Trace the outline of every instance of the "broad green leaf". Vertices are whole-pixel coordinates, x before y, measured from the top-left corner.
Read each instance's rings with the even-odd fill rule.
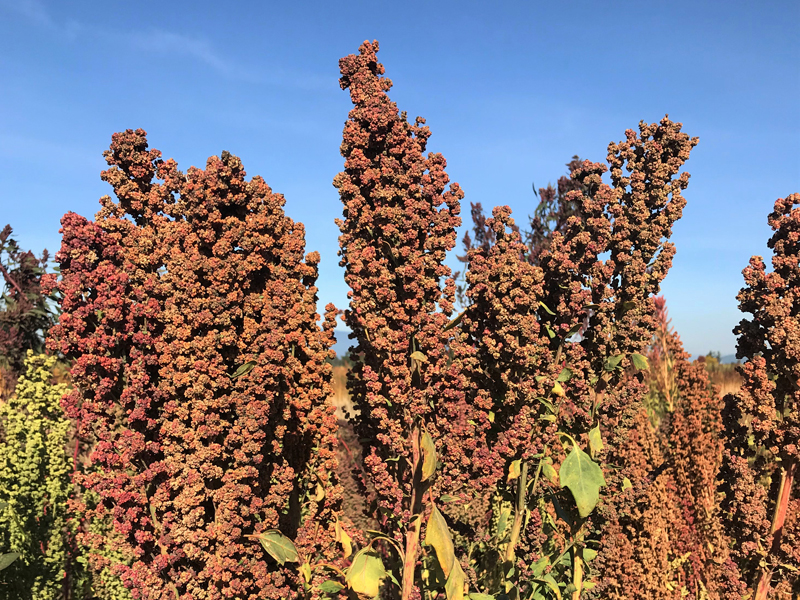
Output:
[[[235,379],[246,374],[252,370],[256,365],[256,361],[251,360],[238,367],[236,371],[231,375],[231,379]]]
[[[596,506],[599,500],[599,491],[601,487],[606,485],[601,468],[585,453],[577,445],[573,445],[572,450],[562,464],[559,472],[561,488],[568,487],[572,494],[581,517],[586,518]]]
[[[560,590],[556,581],[552,575],[548,573],[537,579],[539,581],[545,584],[554,594],[558,600],[562,598]]]
[[[548,556],[544,555],[538,560],[534,564],[532,568],[533,575],[538,578],[543,575],[546,569],[550,564],[550,560]]]
[[[600,427],[598,424],[597,426],[590,430],[588,434],[590,450],[592,457],[596,456],[604,447],[601,434]]]
[[[547,313],[555,317],[556,313],[549,308],[544,302],[540,301],[539,304]]]
[[[604,363],[604,369],[607,371],[613,371],[618,368],[619,364],[624,359],[624,354],[620,354],[607,357]]]
[[[297,549],[292,541],[277,530],[268,530],[257,537],[264,548],[281,566],[288,562],[299,563],[299,557]]]
[[[591,548],[583,548],[583,560],[588,563],[593,560],[597,556],[598,552]],[[586,585],[583,586],[586,588]]]
[[[572,378],[573,374],[572,370],[566,367],[565,366],[560,373],[557,378],[557,382],[567,382]]]
[[[435,445],[433,439],[424,427],[421,429],[420,442],[420,450],[422,454],[422,481],[427,481],[435,474],[437,459]]]
[[[17,552],[10,552],[12,553],[7,553],[0,555],[0,570],[4,569],[11,565],[21,554]]]
[[[459,500],[459,498],[448,494],[443,494],[437,499],[441,503],[445,503],[445,504],[454,502],[458,500]]]
[[[551,391],[553,394],[559,397],[564,397],[565,393],[564,389],[559,382],[556,382],[553,387]]]
[[[648,359],[644,356],[637,353],[631,355],[632,362],[634,367],[639,370],[649,370],[649,363]]]
[[[502,541],[504,538],[508,524],[509,517],[511,516],[511,509],[508,507],[503,507],[500,512],[497,523],[497,533],[496,533],[498,541]]]
[[[507,483],[519,477],[521,472],[521,461],[522,460],[518,459],[513,461],[509,467],[509,471],[507,477]]]
[[[346,573],[345,580],[349,588],[357,594],[361,594],[369,598],[377,599],[379,597],[381,581],[387,576],[387,574],[380,555],[369,546],[356,553],[351,564]]]
[[[317,588],[322,592],[328,594],[335,594],[341,591],[345,586],[338,582],[334,580],[328,580],[321,583]]]
[[[470,593],[468,596],[469,600],[494,600],[497,598],[493,595],[481,593]]]

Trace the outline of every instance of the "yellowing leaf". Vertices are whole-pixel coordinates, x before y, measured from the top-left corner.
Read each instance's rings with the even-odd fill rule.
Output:
[[[268,530],[258,536],[259,541],[264,548],[281,566],[288,562],[299,563],[299,557],[297,549],[292,541],[277,530]]]
[[[345,580],[348,587],[357,594],[373,599],[378,599],[380,592],[380,583],[387,575],[380,555],[369,546],[356,553],[346,573]]]
[[[351,538],[341,525],[337,518],[335,525],[335,541],[341,544],[343,552],[344,558],[348,558],[352,553],[352,547]]]
[[[507,478],[507,483],[519,477],[521,472],[521,460],[517,459],[510,464],[509,471]]]
[[[576,445],[573,445],[572,450],[562,464],[559,473],[561,487],[566,487],[570,489],[581,517],[586,518],[596,506],[599,500],[599,489],[606,484],[601,467]]]
[[[422,481],[428,481],[435,474],[437,460],[435,444],[432,438],[424,426],[421,430],[420,443],[420,449],[422,456]]]
[[[452,538],[445,520],[434,504],[426,526],[425,544],[433,547],[442,571],[447,579],[445,589],[448,600],[465,600],[466,579],[460,564],[455,556]]]
[[[445,589],[447,600],[465,600],[466,580],[465,575],[459,562],[456,560],[445,584]]]
[[[315,493],[313,497],[314,501],[319,502],[325,497],[325,493],[324,489],[320,483],[316,483]]]
[[[564,397],[565,393],[564,389],[559,382],[556,382],[551,391],[553,394],[559,397]]]
[[[634,367],[639,370],[649,370],[649,363],[648,359],[644,356],[637,353],[631,355],[632,362]]]
[[[622,491],[626,491],[628,489],[632,489],[632,484],[630,480],[626,477],[623,479],[622,490]]]
[[[410,356],[412,360],[415,360],[421,362],[427,362],[427,358],[425,354],[419,351],[414,351]]]
[[[588,435],[590,447],[590,450],[592,457],[596,456],[604,447],[603,443],[600,428],[598,424],[596,427],[589,431]]]
[[[304,562],[298,569],[303,578],[306,583],[310,583],[312,574],[310,565],[308,562]]]

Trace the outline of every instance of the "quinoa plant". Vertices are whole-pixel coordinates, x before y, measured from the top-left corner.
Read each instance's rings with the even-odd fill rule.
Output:
[[[15,392],[8,400],[0,404],[0,424],[3,434],[0,444],[0,499],[4,504],[0,517],[0,548],[5,552],[16,552],[20,557],[0,573],[0,598],[11,600],[54,600],[67,597],[75,574],[75,557],[71,551],[67,501],[73,489],[70,480],[73,464],[67,447],[73,433],[71,423],[65,418],[60,405],[61,398],[68,390],[68,385],[52,383],[52,371],[57,359],[38,354],[29,349]]]
[[[90,548],[89,563],[97,570],[110,569],[138,600],[208,600],[220,598],[282,598],[302,596],[312,577],[307,561],[332,552],[335,517],[341,494],[333,478],[336,421],[326,398],[330,393],[329,349],[332,344],[333,313],[329,311],[321,330],[316,309],[317,252],[304,256],[304,229],[283,214],[284,199],[258,177],[247,180],[240,160],[227,152],[209,159],[205,170],[192,168],[185,174],[149,146],[142,129],[114,134],[103,178],[113,186],[117,201],[105,196],[94,222],[69,212],[62,220],[61,279],[50,283],[61,293],[63,313],[51,336],[51,347],[74,362],[71,375],[76,387],[64,400],[69,416],[77,420],[80,437],[91,449],[88,462],[75,476],[76,483],[90,493],[80,508],[84,521],[82,542]],[[114,534],[104,538],[102,524],[110,522]],[[123,559],[115,564],[108,559],[116,554]]]
[[[739,369],[744,381],[739,393],[726,396],[724,414],[727,439],[722,474],[723,481],[725,525],[735,542],[731,553],[739,568],[741,581],[751,588],[754,600],[769,598],[796,598],[800,592],[800,487],[797,482],[800,454],[800,208],[800,193],[776,201],[768,221],[774,232],[767,245],[773,252],[772,271],[768,272],[762,257],[754,256],[744,271],[745,286],[738,295],[740,310],[753,316],[742,320],[734,331],[738,336],[737,358],[747,360]]]

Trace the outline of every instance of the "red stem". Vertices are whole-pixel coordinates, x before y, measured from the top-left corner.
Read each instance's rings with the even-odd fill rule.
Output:
[[[797,460],[792,460],[789,464],[782,472],[781,483],[780,487],[771,529],[772,540],[771,549],[771,554],[776,554],[779,550],[785,521],[792,490]],[[771,567],[762,573],[757,586],[754,600],[766,600],[768,594],[770,589],[770,585],[774,569]]]

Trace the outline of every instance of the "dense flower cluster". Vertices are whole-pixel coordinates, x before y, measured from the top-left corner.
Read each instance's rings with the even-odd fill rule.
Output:
[[[0,278],[2,282],[0,289],[0,397],[4,397],[5,388],[13,389],[15,377],[23,372],[27,349],[39,353],[44,350],[44,337],[54,320],[54,315],[47,296],[42,291],[41,282],[48,260],[48,254],[46,249],[39,259],[32,252],[22,250],[17,242],[12,236],[13,231],[9,224],[0,231]]]
[[[67,528],[68,513],[67,500],[72,491],[71,481],[72,459],[68,452],[68,445],[73,435],[72,426],[60,407],[60,399],[68,390],[66,384],[52,384],[52,372],[56,358],[37,355],[28,349],[24,371],[19,378],[14,395],[0,405],[0,425],[4,434],[0,443],[0,500],[7,504],[0,514],[0,546],[3,552],[17,552],[21,557],[0,573],[0,598],[19,600],[56,600],[64,597],[65,590],[69,589],[75,564]]]
[[[226,152],[208,160],[205,170],[193,168],[185,174],[156,150],[149,150],[142,129],[114,135],[103,178],[113,186],[118,202],[104,196],[94,223],[69,212],[62,221],[61,280],[52,283],[63,296],[61,322],[52,330],[51,347],[75,362],[71,374],[76,387],[64,402],[84,441],[92,445],[90,461],[75,478],[91,495],[81,507],[89,523],[111,520],[115,534],[104,540],[101,528],[84,526],[83,542],[97,550],[88,558],[96,570],[111,569],[137,599],[286,598],[300,587],[295,567],[276,565],[252,537],[274,528],[293,540],[303,556],[330,550],[334,513],[341,498],[331,474],[335,466],[333,408],[324,402],[330,391],[329,349],[332,343],[333,311],[329,311],[321,331],[316,310],[317,252],[304,257],[304,229],[283,214],[284,199],[257,177],[247,181],[240,160]],[[109,564],[109,549],[127,558],[119,564]]]
[[[489,447],[487,457],[470,465],[489,488],[500,483],[519,460],[538,470],[530,506],[540,506],[539,516],[531,517],[519,541],[523,564],[531,565],[544,554],[560,552],[576,541],[582,546],[592,527],[583,530],[577,515],[566,519],[539,499],[556,495],[562,507],[572,504],[567,492],[539,473],[557,471],[573,445],[562,434],[570,434],[583,449],[590,446],[589,430],[597,428],[606,447],[592,452],[596,460],[618,466],[606,471],[607,497],[594,526],[608,528],[601,541],[612,557],[620,558],[618,541],[612,531],[621,508],[622,486],[627,477],[638,487],[646,482],[637,477],[638,449],[632,446],[630,431],[635,427],[644,388],[641,375],[628,376],[625,371],[650,342],[655,326],[651,299],[670,266],[675,248],[667,241],[685,203],[681,193],[688,183],[688,174],[677,175],[696,142],[666,118],[659,124],[641,124],[639,135],[629,130],[625,141],[609,146],[612,186],[601,182],[606,166],[586,161],[572,168],[573,190],[565,194],[565,202],[581,207],[560,229],[550,233],[548,245],[531,262],[506,209],[494,209],[494,219],[488,221],[495,241],[488,250],[479,247],[470,251],[467,295],[471,302],[464,315],[461,328],[466,337],[454,350],[468,377],[473,421],[478,422]],[[519,485],[525,485],[524,470]]]
[[[774,232],[767,245],[773,250],[772,271],[768,273],[761,257],[753,257],[744,272],[746,286],[738,295],[741,310],[753,316],[742,321],[735,331],[739,336],[737,357],[748,359],[740,371],[745,380],[739,393],[726,397],[725,420],[727,439],[723,472],[726,525],[736,542],[732,553],[742,573],[742,580],[753,585],[756,599],[797,597],[800,592],[800,522],[800,486],[798,482],[800,455],[800,205],[800,193],[777,200],[768,221]]]
[[[454,247],[463,192],[456,183],[449,187],[444,158],[438,154],[424,155],[430,132],[420,117],[411,125],[386,94],[392,85],[377,59],[378,43],[363,43],[358,53],[340,60],[341,88],[349,90],[354,107],[345,126],[341,149],[346,169],[334,179],[344,205],[344,220],[339,220],[341,253],[351,304],[344,317],[355,341],[350,389],[356,410],[355,429],[365,441],[364,464],[374,484],[380,508],[407,524],[410,514],[403,497],[409,494],[412,474],[406,461],[411,455],[410,433],[418,421],[423,420],[444,459],[457,462],[459,457],[448,457],[451,448],[442,443],[443,437],[458,427],[460,437],[471,437],[475,432],[464,420],[463,396],[451,396],[448,378],[459,376],[450,372],[447,345],[450,335],[445,329],[452,311],[455,290],[449,269],[444,263],[446,252]]]

